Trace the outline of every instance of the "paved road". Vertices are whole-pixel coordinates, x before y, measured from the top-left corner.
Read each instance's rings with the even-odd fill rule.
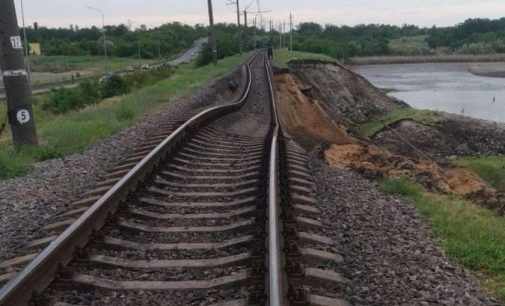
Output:
[[[176,59],[170,62],[171,65],[176,66],[184,63],[188,63],[195,59],[198,55],[202,49],[205,43],[207,43],[208,39],[206,38],[202,38],[194,42],[193,46],[182,54]]]

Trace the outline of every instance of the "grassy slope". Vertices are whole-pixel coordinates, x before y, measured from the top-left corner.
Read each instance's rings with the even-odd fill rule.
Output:
[[[382,183],[382,189],[386,192],[403,196],[413,201],[423,217],[431,223],[433,232],[438,239],[441,246],[449,257],[477,274],[482,281],[483,286],[505,302],[505,230],[505,218],[497,216],[491,211],[464,200],[452,197],[437,195],[424,192],[420,187],[402,179],[396,180],[387,180]]]
[[[468,157],[460,158],[455,161],[455,164],[472,170],[478,174],[482,178],[492,186],[500,191],[505,192],[505,156],[485,156],[481,157]]]
[[[380,131],[386,126],[405,119],[411,119],[426,125],[435,125],[439,122],[439,118],[436,112],[428,110],[420,110],[412,108],[399,108],[381,118],[365,123],[359,126],[357,130],[360,135],[366,137],[370,137]]]
[[[321,54],[312,53],[297,51],[289,51],[286,49],[279,50],[274,50],[274,63],[276,66],[286,68],[289,61],[294,60],[311,59],[328,61],[333,62],[337,61],[335,59],[325,55]]]
[[[162,105],[170,101],[173,97],[183,95],[203,85],[210,80],[223,75],[244,60],[244,56],[235,56],[220,60],[217,66],[211,65],[195,69],[192,65],[184,65],[178,68],[175,74],[170,78],[122,97],[110,99],[96,105],[77,112],[72,112],[62,115],[56,115],[42,111],[39,105],[35,105],[35,117],[42,146],[36,149],[26,148],[16,153],[9,142],[0,142],[0,179],[8,178],[25,174],[34,162],[46,159],[79,152],[97,141],[113,134],[137,121],[144,113],[156,111]]]

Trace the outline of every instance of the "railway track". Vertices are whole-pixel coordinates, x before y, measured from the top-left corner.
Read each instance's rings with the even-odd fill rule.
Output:
[[[272,70],[263,53],[257,53],[246,65],[247,80],[242,97],[233,104],[214,107],[174,122],[169,122],[112,171],[95,189],[88,192],[54,223],[44,228],[42,238],[27,244],[28,254],[0,264],[0,281],[8,281],[0,290],[0,305],[75,306],[102,305],[205,305],[220,306],[265,305],[275,306],[298,305],[345,306],[346,279],[331,269],[344,261],[325,234],[314,192],[315,188],[307,163],[305,152],[281,132],[278,120],[271,78]]]

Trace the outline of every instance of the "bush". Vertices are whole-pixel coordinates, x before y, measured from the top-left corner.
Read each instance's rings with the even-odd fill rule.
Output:
[[[211,47],[207,44],[205,44],[202,49],[196,61],[196,66],[199,67],[205,66],[213,62],[213,53]]]
[[[86,101],[85,105],[86,104],[95,104],[99,102],[101,98],[101,94],[99,85],[97,81],[95,80],[86,80],[88,81],[81,82],[79,85],[80,94],[83,96]]]
[[[101,87],[101,94],[102,98],[108,98],[116,96],[121,95],[127,94],[130,90],[128,86],[128,84],[124,78],[118,75],[113,75],[108,78],[102,82]]]
[[[128,88],[133,89],[137,89],[146,86],[152,85],[161,80],[170,77],[174,71],[169,67],[164,67],[159,69],[150,71],[141,71],[126,75],[124,78],[127,84]]]
[[[140,71],[123,76],[115,75],[110,76],[100,83],[95,80],[88,80],[80,83],[77,88],[61,88],[51,90],[48,99],[43,104],[43,109],[59,114],[82,108],[88,105],[96,104],[102,99],[108,98],[129,93],[132,89],[136,89],[153,84],[172,75],[173,69],[169,67],[156,70],[148,71]]]
[[[80,95],[80,90],[76,89],[60,88],[58,89],[52,89],[49,94],[48,100],[45,101],[43,105],[43,109],[48,110],[55,113],[65,113],[71,110],[82,108],[85,104],[84,98]]]
[[[43,104],[43,109],[51,111],[55,113],[65,113],[69,111],[79,109],[92,104],[96,104],[101,98],[100,88],[97,81],[92,80],[88,80],[79,84],[78,88],[66,88],[52,89],[47,100]]]

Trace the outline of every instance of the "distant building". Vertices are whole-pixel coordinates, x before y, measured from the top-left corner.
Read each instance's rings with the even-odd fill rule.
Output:
[[[41,47],[40,43],[30,43],[29,46],[29,54],[31,55],[38,56],[42,55],[41,48]]]

